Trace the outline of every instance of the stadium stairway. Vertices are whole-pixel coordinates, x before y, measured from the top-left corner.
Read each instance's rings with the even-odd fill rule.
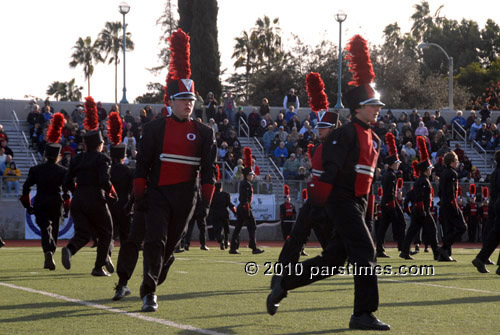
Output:
[[[482,177],[485,178],[489,174],[491,174],[494,169],[493,157],[493,153],[487,151],[483,152],[479,149],[473,148],[473,144],[469,141],[466,142],[457,140],[450,140],[450,149],[455,149],[456,144],[459,144],[461,149],[464,150],[465,154],[469,159],[471,161],[472,165],[479,169]]]

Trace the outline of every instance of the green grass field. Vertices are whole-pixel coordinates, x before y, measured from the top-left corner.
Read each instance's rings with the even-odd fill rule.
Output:
[[[262,274],[263,266],[255,277],[244,273],[245,262],[254,261],[261,266],[268,261],[276,261],[280,248],[263,247],[267,251],[260,255],[252,255],[249,249],[241,249],[243,255],[232,255],[214,248],[207,252],[195,248],[178,255],[166,282],[158,289],[159,311],[155,313],[140,313],[141,301],[138,295],[142,274],[142,258],[129,285],[133,294],[119,302],[111,301],[117,277],[97,278],[90,276],[95,256],[95,249],[85,248],[73,257],[72,270],[65,270],[60,263],[60,248],[55,255],[57,266],[56,271],[43,270],[43,254],[40,247],[0,248],[0,334],[159,334],[338,334],[366,334],[371,332],[350,331],[348,325],[353,303],[353,278],[348,276],[336,276],[290,292],[288,298],[284,299],[277,314],[272,317],[266,313],[265,302],[269,289],[270,277]],[[434,265],[435,276],[379,276],[380,306],[376,316],[392,326],[391,334],[498,334],[500,330],[496,320],[500,307],[500,276],[495,274],[496,266],[489,266],[490,274],[479,274],[470,262],[478,251],[473,249],[454,249],[454,256],[459,263],[438,263],[431,260],[432,254],[418,253],[416,261],[409,262],[398,258],[395,249],[388,249],[392,258],[379,261],[382,266],[389,265],[396,267],[403,264]],[[308,248],[310,256],[318,255],[320,249]],[[115,265],[118,248],[113,255]]]

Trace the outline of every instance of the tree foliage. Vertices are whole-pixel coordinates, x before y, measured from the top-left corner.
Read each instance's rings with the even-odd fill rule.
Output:
[[[70,68],[74,68],[80,65],[83,67],[84,75],[87,80],[88,86],[88,91],[87,93],[90,97],[90,79],[93,73],[95,64],[103,61],[97,42],[92,42],[91,36],[88,36],[84,39],[80,37],[75,44],[73,53],[71,56],[72,60],[69,64]]]
[[[50,84],[46,92],[46,93],[50,98],[50,96],[54,97],[58,101],[82,101],[82,93],[83,87],[81,86],[75,85],[75,80],[74,78],[68,82],[63,82],[55,81]]]

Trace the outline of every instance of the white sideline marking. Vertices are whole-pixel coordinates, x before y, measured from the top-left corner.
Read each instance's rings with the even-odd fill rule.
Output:
[[[157,323],[163,325],[172,327],[184,330],[188,330],[196,332],[201,334],[214,335],[224,335],[226,334],[214,331],[198,328],[188,325],[184,325],[180,324],[170,321],[147,316],[143,314],[130,312],[123,310],[89,302],[82,300],[71,298],[64,296],[52,293],[19,286],[11,284],[0,282],[0,285],[3,286],[28,292],[32,293],[36,293],[60,300],[74,303],[103,310],[136,318],[145,321]]]
[[[468,291],[481,293],[496,294],[500,294],[500,292],[483,290],[470,288],[464,288],[452,286],[443,285],[426,283],[422,283],[414,281],[408,281],[389,279],[380,279],[380,281],[385,281],[402,283],[406,283],[419,285],[435,287],[453,289]]]

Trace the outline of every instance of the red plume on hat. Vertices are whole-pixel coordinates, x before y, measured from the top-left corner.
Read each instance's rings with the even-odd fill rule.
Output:
[[[303,201],[307,200],[308,196],[308,192],[306,188],[304,188],[301,193],[301,196]]]
[[[307,147],[307,155],[310,162],[312,163],[312,149],[314,148],[314,144],[308,144]]]
[[[290,195],[290,189],[288,185],[286,183],[284,186],[284,195],[285,197],[289,197]]]
[[[244,147],[243,150],[243,157],[244,167],[252,169],[252,152],[250,148],[248,147]]]
[[[421,163],[422,162],[425,161],[429,159],[429,155],[428,153],[425,139],[421,136],[417,136],[417,141],[420,158]]]
[[[318,112],[322,110],[327,110],[329,106],[328,98],[324,91],[325,87],[324,83],[319,73],[315,72],[310,72],[306,77],[306,90],[309,97],[310,98],[308,102],[313,112]]]
[[[219,165],[216,165],[216,180],[218,181],[222,179],[222,176],[220,170]]]
[[[107,125],[108,127],[108,137],[111,143],[116,146],[122,142],[122,121],[120,116],[118,112],[114,111],[116,112],[111,112],[108,117]]]
[[[397,155],[397,151],[395,139],[394,134],[390,132],[388,132],[387,134],[386,132],[385,139],[387,146],[388,144],[389,154],[387,155],[392,156]]]
[[[63,114],[61,113],[55,113],[52,118],[47,132],[47,142],[52,143],[58,143],[60,139],[63,127],[64,127],[66,121]]]
[[[397,184],[396,186],[398,190],[401,190],[403,186],[403,180],[402,178],[398,178],[397,180]]]
[[[416,160],[412,162],[413,173],[414,177],[419,177],[420,173],[419,169],[418,168],[418,160],[417,162]]]
[[[483,200],[488,198],[489,194],[489,190],[488,187],[482,187],[482,192]]]
[[[91,96],[85,98],[86,102],[85,103],[85,112],[86,116],[84,122],[84,128],[88,131],[97,130],[99,125],[98,120],[98,113],[95,101],[94,100]]]
[[[476,189],[476,185],[474,184],[470,184],[469,187],[469,194],[471,197],[475,197],[477,191]]]
[[[348,83],[350,85],[357,86],[368,85],[374,80],[375,76],[373,68],[368,49],[367,42],[361,35],[356,35],[352,37],[347,46],[347,51],[350,53],[345,57],[348,61],[349,65],[349,70],[353,76],[353,80]]]
[[[383,195],[383,191],[382,187],[378,187],[377,191],[377,195],[380,197],[384,196]]]
[[[180,27],[177,31],[173,32],[171,36],[166,40],[170,43],[169,49],[170,49],[169,72],[167,76],[164,99],[165,104],[170,100],[170,96],[168,92],[168,85],[173,83],[175,81],[182,79],[189,79],[191,75],[190,62],[190,38]]]

